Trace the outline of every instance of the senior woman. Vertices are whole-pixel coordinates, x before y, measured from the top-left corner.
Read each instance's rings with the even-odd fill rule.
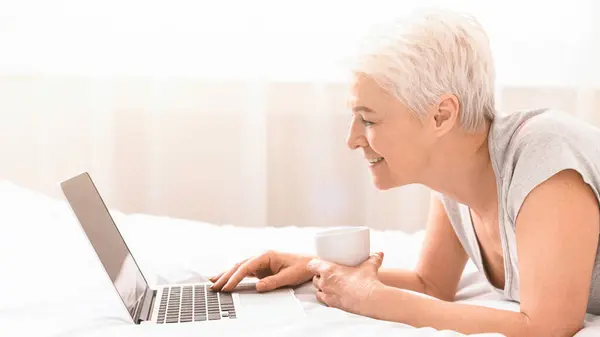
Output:
[[[359,55],[352,91],[353,118],[347,142],[349,148],[363,151],[375,185],[382,190],[417,183],[433,190],[429,217],[419,262],[415,270],[380,269],[384,254],[376,253],[358,267],[347,267],[305,256],[273,251],[245,260],[212,280],[214,290],[230,291],[246,276],[259,276],[258,292],[314,280],[317,298],[329,306],[378,319],[405,323],[417,327],[426,326],[468,333],[499,332],[509,336],[571,336],[583,327],[585,313],[600,314],[600,261],[597,257],[600,220],[599,196],[600,186],[600,130],[565,114],[547,109],[523,111],[500,115],[495,112],[494,87],[495,74],[489,43],[484,31],[474,18],[450,12],[442,11],[424,13],[390,27]],[[469,257],[482,272],[492,288],[509,299],[520,303],[520,313],[453,302],[459,280]]]

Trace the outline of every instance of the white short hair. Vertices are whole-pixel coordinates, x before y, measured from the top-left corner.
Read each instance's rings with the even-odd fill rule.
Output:
[[[495,72],[488,38],[482,26],[472,16],[445,10],[422,10],[406,19],[394,21],[366,39],[364,47],[357,55],[354,72],[364,74],[374,79],[379,85],[405,104],[422,119],[426,113],[426,106],[435,102],[444,94],[453,94],[457,96],[460,106],[460,122],[464,132],[474,132],[482,129],[486,123],[494,118],[495,110],[494,90]]]

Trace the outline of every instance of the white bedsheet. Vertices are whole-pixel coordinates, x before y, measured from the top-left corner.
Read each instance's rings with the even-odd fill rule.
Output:
[[[296,295],[306,310],[306,317],[259,324],[239,321],[233,324],[222,324],[217,327],[199,324],[157,325],[138,326],[131,323],[118,297],[66,202],[50,198],[7,182],[0,182],[0,336],[282,336],[463,336],[453,331],[437,331],[431,328],[417,329],[403,324],[379,321],[347,313],[321,305],[315,300],[312,285],[308,284],[297,289]],[[157,284],[187,280],[202,280],[245,257],[258,253],[267,248],[313,255],[312,236],[317,228],[244,228],[138,214],[127,215],[113,211],[115,219],[149,282]],[[372,231],[372,250],[385,252],[384,267],[411,267],[415,265],[423,233],[408,235],[398,231]],[[470,262],[460,285],[459,298],[465,302],[518,311],[518,304],[502,300],[490,291]],[[600,320],[593,316],[588,316],[585,328],[577,336],[600,336]]]

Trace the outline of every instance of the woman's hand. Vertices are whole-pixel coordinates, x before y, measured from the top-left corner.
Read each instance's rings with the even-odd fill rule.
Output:
[[[237,264],[229,270],[216,276],[209,278],[212,283],[211,290],[218,291],[231,291],[241,282],[244,277],[251,276],[261,279],[256,286],[256,290],[260,292],[270,291],[285,286],[293,286],[301,284],[310,280],[313,275],[307,269],[307,264],[313,257],[284,253],[273,251],[269,251],[258,256],[244,260]]]
[[[342,310],[366,316],[373,316],[372,310],[377,306],[371,305],[376,299],[373,298],[374,291],[386,287],[378,280],[377,273],[382,263],[383,257],[383,253],[376,253],[363,263],[356,267],[348,267],[329,262],[316,259],[310,261],[308,265],[308,269],[314,275],[313,280],[313,284],[317,289],[316,296],[319,301],[331,307],[342,309]]]

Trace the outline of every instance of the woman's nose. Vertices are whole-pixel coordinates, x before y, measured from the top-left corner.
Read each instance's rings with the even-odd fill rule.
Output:
[[[350,126],[346,142],[348,147],[353,150],[358,148],[367,146],[367,142],[365,137],[361,129],[360,125],[355,124],[357,123],[353,120]]]

